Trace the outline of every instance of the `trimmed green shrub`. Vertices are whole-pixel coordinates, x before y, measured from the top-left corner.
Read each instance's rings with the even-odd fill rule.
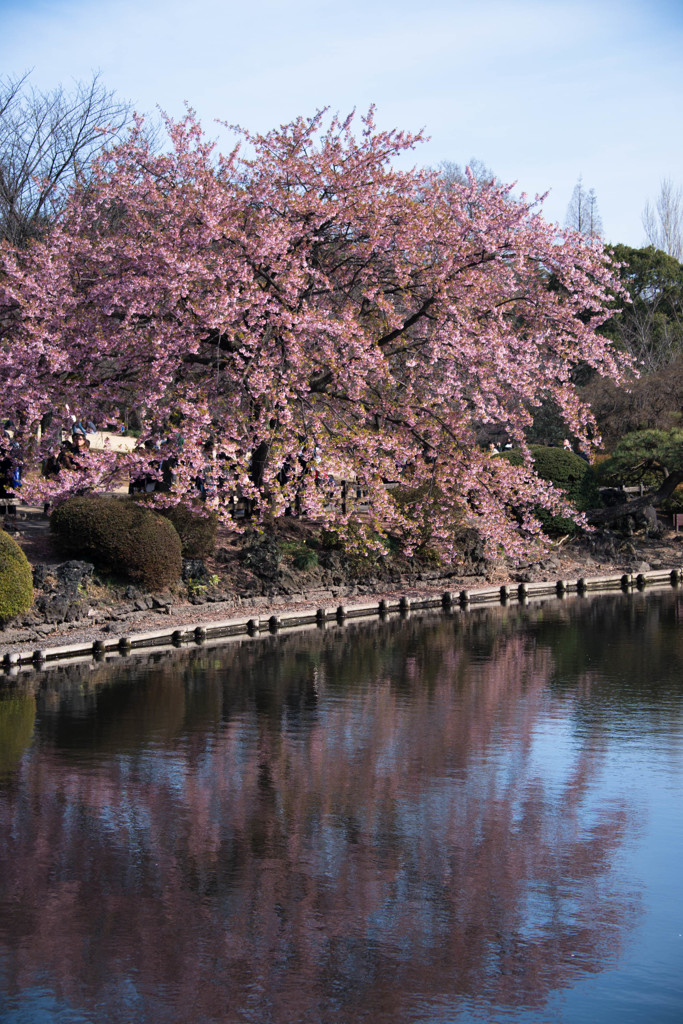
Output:
[[[33,602],[32,570],[24,553],[16,542],[5,531],[0,531],[0,623],[5,623],[28,610]]]
[[[579,511],[583,511],[600,506],[600,495],[594,471],[588,462],[573,452],[556,447],[531,446],[535,470],[541,478],[549,481],[566,492],[569,498]]]
[[[218,517],[214,511],[206,510],[203,504],[190,507],[181,505],[165,508],[156,508],[155,511],[172,523],[181,540],[183,558],[204,558],[214,553],[218,524]]]
[[[168,520],[130,500],[96,496],[71,497],[53,511],[51,518],[51,527],[65,553],[71,556],[89,559],[100,567],[127,578],[149,589],[159,589],[179,581],[182,569],[181,542],[176,530]]]
[[[534,460],[534,469],[540,478],[550,482],[566,493],[568,498],[579,512],[599,507],[602,503],[594,471],[588,462],[574,453],[563,448],[532,445],[530,449]],[[575,521],[566,517],[556,516],[539,507],[536,512],[545,532],[552,534],[563,534],[576,532],[577,527]],[[514,465],[521,465],[523,461],[522,454],[518,448],[501,453]]]

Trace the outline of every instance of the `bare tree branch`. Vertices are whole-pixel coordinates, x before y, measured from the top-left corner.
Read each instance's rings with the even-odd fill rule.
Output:
[[[601,237],[603,230],[602,222],[598,209],[595,189],[588,190],[583,186],[582,176],[579,176],[567,209],[566,220],[566,225],[591,238]]]
[[[648,202],[642,214],[642,222],[648,241],[657,248],[669,254],[679,261],[683,260],[683,188],[674,186],[671,179],[665,178],[661,182],[659,195],[654,206]]]
[[[28,73],[16,79],[0,80],[0,236],[16,246],[24,246],[30,238],[40,236],[62,207],[66,193],[75,180],[85,176],[91,162],[107,142],[117,138],[131,121],[132,113],[130,105],[117,99],[114,93],[106,89],[96,73],[89,83],[78,83],[70,93],[60,86],[48,94],[27,88]]]

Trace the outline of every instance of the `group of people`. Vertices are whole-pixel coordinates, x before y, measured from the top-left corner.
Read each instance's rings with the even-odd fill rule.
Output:
[[[46,458],[42,465],[42,476],[46,479],[57,479],[63,471],[76,472],[85,468],[84,462],[91,445],[86,435],[86,426],[79,421],[74,421],[71,432],[71,436],[62,440],[59,450]],[[51,503],[47,500],[44,504],[44,514],[49,515]],[[93,425],[88,423],[88,427]]]
[[[22,485],[23,471],[22,434],[21,429],[13,429],[12,421],[7,421],[3,427],[2,436],[2,443],[0,447],[0,514],[16,515],[16,496]]]
[[[228,500],[234,517],[250,516],[256,501],[251,493],[244,493],[234,461],[210,437],[204,442],[202,466],[192,479],[199,500],[212,504]],[[141,457],[139,470],[131,473],[128,490],[132,494],[172,491],[176,479],[183,445],[181,434],[176,433],[174,443],[164,442],[163,437],[171,438],[171,434],[161,430],[161,441],[148,438],[137,448]],[[56,481],[65,474],[86,470],[91,442],[87,435],[97,432],[95,424],[88,419],[77,418],[66,406],[67,428],[62,430],[60,445],[43,459],[40,475],[47,481]],[[301,514],[301,489],[304,477],[312,474],[316,488],[325,492],[327,500],[335,501],[338,488],[334,475],[322,470],[317,455],[309,462],[300,454],[286,460],[275,478],[282,487],[295,483],[291,503],[285,511],[289,515]],[[16,511],[16,493],[21,488],[23,467],[21,431],[7,423],[4,432],[4,443],[0,443],[0,513],[4,500],[6,512]],[[263,486],[263,473],[268,456],[268,446],[265,442],[250,453],[249,478],[256,488]],[[48,414],[41,426],[46,431],[50,426],[53,416]],[[343,505],[348,496],[346,488],[342,482],[341,499]],[[44,506],[45,515],[49,513],[51,502],[46,500]],[[168,430],[177,430],[179,425],[171,423]],[[356,500],[362,500],[359,486]]]
[[[161,492],[167,492],[171,490],[175,477],[175,472],[177,465],[177,458],[173,456],[163,456],[160,444],[148,438],[140,450],[146,453],[154,453],[158,456],[153,459],[149,465],[149,470],[140,472],[136,475],[131,477],[129,484],[129,494]]]

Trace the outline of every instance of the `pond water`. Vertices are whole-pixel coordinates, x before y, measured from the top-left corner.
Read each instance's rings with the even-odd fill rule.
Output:
[[[438,614],[294,633],[100,665],[55,668],[32,683],[0,689],[0,1020],[5,1024],[214,1024],[310,1024],[588,1021],[663,1024],[683,1020],[683,593],[672,590]]]

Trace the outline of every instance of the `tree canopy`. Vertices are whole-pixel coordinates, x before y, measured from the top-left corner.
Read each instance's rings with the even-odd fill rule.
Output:
[[[670,361],[683,349],[683,265],[678,260],[652,245],[638,249],[621,244],[614,246],[614,257],[620,265],[620,278],[632,301],[625,305],[618,300],[619,311],[605,325],[604,330],[612,335],[647,370],[654,370]]]
[[[615,301],[615,312],[600,330],[633,357],[642,374],[626,389],[615,386],[613,382],[593,376],[581,393],[590,404],[607,448],[613,447],[625,432],[652,428],[667,429],[679,424],[683,402],[683,265],[665,252],[650,246],[637,249],[622,244],[613,247],[613,255],[618,264],[621,284],[630,293],[631,301],[624,303],[620,294]]]
[[[207,443],[216,445],[221,478],[209,501],[227,516],[229,494],[237,490],[252,502],[256,514],[281,513],[297,494],[302,510],[344,531],[355,513],[330,509],[315,482],[314,468],[358,478],[371,497],[370,531],[398,531],[409,546],[427,515],[434,544],[447,552],[462,521],[478,528],[490,545],[521,552],[540,529],[534,508],[567,509],[561,497],[526,464],[515,468],[476,445],[476,430],[495,422],[526,452],[524,433],[541,402],[554,400],[570,431],[585,448],[595,424],[571,382],[578,363],[619,381],[626,362],[596,330],[609,314],[607,299],[621,288],[600,242],[547,224],[534,202],[493,181],[452,182],[446,190],[438,171],[395,170],[393,158],[417,145],[421,137],[377,128],[371,110],[354,133],[353,121],[317,114],[259,136],[240,129],[234,150],[219,156],[191,112],[182,122],[168,121],[169,149],[153,153],[142,123],[94,162],[87,188],[77,183],[48,237],[23,251],[4,246],[0,264],[0,314],[9,312],[0,357],[3,414],[33,430],[47,411],[61,411],[67,402],[79,415],[116,421],[129,408],[140,408],[148,449],[130,459],[158,466],[160,444],[177,469],[172,501],[196,494],[195,481],[207,468]],[[104,482],[115,455],[92,457],[68,486]],[[423,495],[409,514],[394,501],[387,483],[399,480]]]
[[[629,432],[622,437],[611,454],[609,460],[600,467],[602,477],[610,482],[621,484],[642,484],[657,489],[672,477],[676,476],[676,481],[669,484],[671,490],[683,480],[683,429],[675,428],[667,431],[659,430],[648,430]]]

